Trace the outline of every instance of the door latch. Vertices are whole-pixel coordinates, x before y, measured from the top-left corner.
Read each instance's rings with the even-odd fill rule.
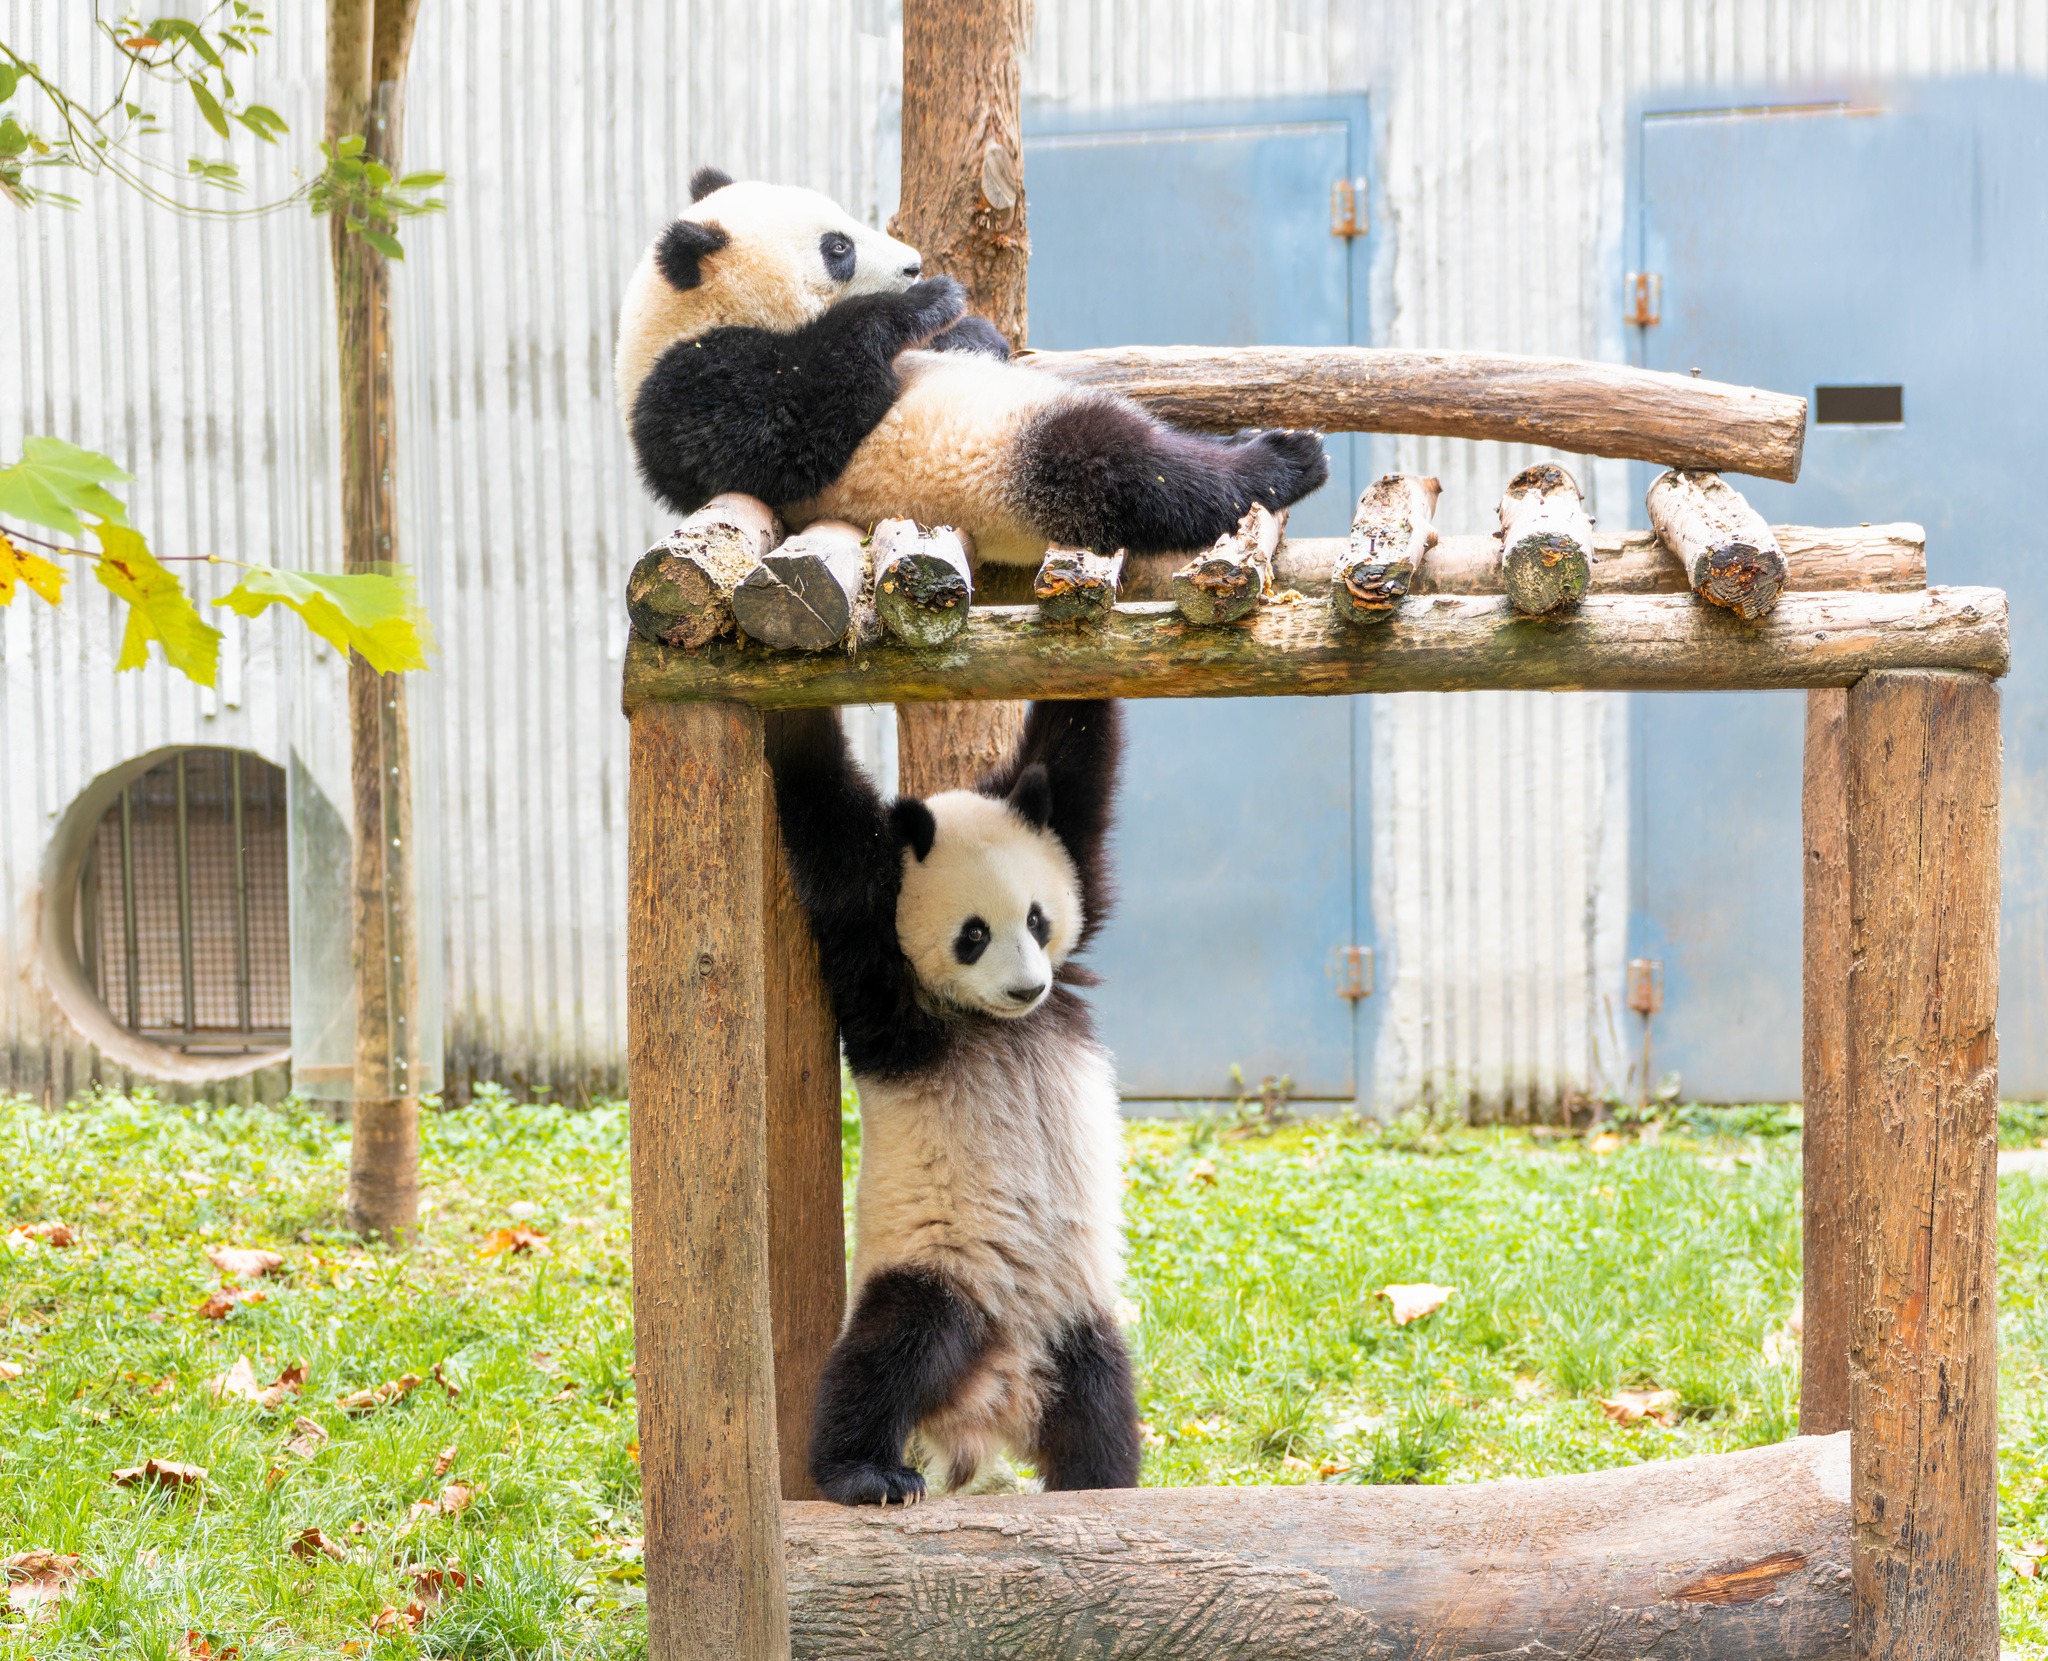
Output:
[[[1624,321],[1639,326],[1655,325],[1661,321],[1661,274],[1646,272],[1629,272],[1625,280],[1625,298],[1628,304]]]
[[[1351,945],[1332,949],[1330,968],[1339,996],[1354,1002],[1370,996],[1374,989],[1374,950],[1370,947]]]
[[[1662,960],[1632,959],[1627,964],[1627,1004],[1632,1011],[1646,1015],[1660,1011],[1663,1006],[1663,979],[1664,965]]]
[[[1365,177],[1338,178],[1331,187],[1331,235],[1351,239],[1366,234],[1369,228],[1368,189]]]

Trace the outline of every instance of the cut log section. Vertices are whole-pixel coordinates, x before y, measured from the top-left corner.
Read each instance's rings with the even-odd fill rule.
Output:
[[[1425,552],[1439,540],[1432,521],[1442,487],[1435,477],[1387,474],[1362,494],[1354,514],[1348,547],[1331,574],[1328,591],[1334,614],[1345,622],[1362,624],[1385,620],[1407,594]]]
[[[944,644],[967,626],[973,587],[967,546],[963,534],[949,527],[935,527],[927,533],[910,520],[896,519],[877,523],[871,541],[876,609],[886,629],[910,646],[927,648]]]
[[[766,554],[780,545],[786,533],[773,511],[756,499],[736,493],[718,496],[687,519],[641,558],[627,579],[627,610],[635,629],[644,640],[693,649],[734,631],[733,593]]]
[[[1673,469],[1660,476],[1649,488],[1646,501],[1650,522],[1663,542],[1682,562],[1693,590],[1709,602],[1734,610],[1747,621],[1763,615],[1774,606],[1787,578],[1787,563],[1769,527],[1741,495],[1714,473]]]
[[[1202,625],[1232,623],[1251,613],[1272,589],[1272,558],[1285,528],[1286,510],[1276,514],[1255,502],[1233,531],[1222,536],[1210,550],[1189,561],[1172,575],[1172,598],[1190,622]]]
[[[793,1656],[849,1661],[1081,1661],[1103,1656],[1270,1657],[1294,1661],[1563,1655],[1605,1661],[1651,1655],[1704,1661],[1829,1661],[1850,1656],[1849,1436],[1842,1434],[1570,1476],[1456,1485],[1153,1489],[929,1500],[907,1510],[849,1509],[813,1502],[783,1506]]]
[[[1048,548],[1033,583],[1033,595],[1042,615],[1049,621],[1099,620],[1113,608],[1118,598],[1125,555],[1123,550],[1107,557],[1080,549]]]
[[[718,642],[694,654],[633,642],[624,671],[624,702],[629,712],[643,702],[729,699],[765,708],[964,699],[1297,695],[1487,688],[1635,690],[1754,690],[1850,684],[1878,668],[1953,668],[2003,675],[2009,663],[2006,597],[1996,589],[1950,587],[1909,594],[1787,594],[1771,617],[1748,626],[1687,596],[1596,596],[1571,613],[1521,618],[1498,596],[1410,598],[1387,624],[1364,631],[1339,623],[1324,605],[1265,606],[1229,630],[1192,626],[1172,605],[1122,603],[1096,629],[1048,629],[1033,607],[981,608],[942,654],[887,643],[853,653],[780,655]]]
[[[781,544],[747,574],[732,595],[732,608],[739,627],[749,637],[774,648],[817,651],[839,644],[852,628],[855,608],[866,573],[865,533],[851,523],[819,520]]]
[[[1428,435],[1536,444],[1568,452],[1796,481],[1807,415],[1805,398],[1609,363],[1478,353],[1355,347],[1239,347],[1144,346],[1027,354],[1018,360],[1072,383],[1115,390],[1185,428],[1231,433],[1248,426]]]
[[[1553,463],[1541,463],[1523,470],[1510,481],[1499,506],[1502,540],[1500,561],[1502,585],[1516,611],[1533,617],[1578,604],[1588,588],[1592,562],[1592,527],[1577,483],[1569,472]]]

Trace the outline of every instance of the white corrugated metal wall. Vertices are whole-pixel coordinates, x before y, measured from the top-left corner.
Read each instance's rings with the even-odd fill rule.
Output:
[[[880,217],[893,205],[899,32],[891,0],[429,1],[414,53],[408,159],[451,172],[447,220],[415,228],[398,293],[405,348],[405,546],[430,575],[443,641],[445,907],[451,1080],[494,1076],[571,1089],[616,1083],[623,1053],[623,727],[614,705],[622,573],[659,524],[632,477],[606,384],[612,307],[626,270],[700,162],[819,188]],[[1377,275],[1374,328],[1384,342],[1617,357],[1627,101],[1656,86],[1791,87],[1822,77],[2048,71],[2048,0],[1040,0],[1026,95],[1082,107],[1364,90],[1373,96],[1388,257]],[[1625,893],[1624,701],[1596,695],[1476,694],[1382,698],[1375,715],[1375,859],[1384,968],[1378,1095],[1518,1114],[1614,1078]],[[134,513],[165,553],[241,548],[288,562],[333,548],[324,233],[297,214],[234,229],[174,219],[105,187],[87,187],[85,212],[5,218],[20,302],[0,334],[0,455],[47,431],[109,451],[135,471]],[[203,694],[159,670],[114,677],[111,604],[80,591],[58,618],[31,601],[0,614],[0,974],[0,1085],[67,1093],[93,1066],[39,993],[32,949],[40,866],[55,817],[87,781],[129,755],[174,742],[245,744],[281,761],[280,652],[268,626],[231,624],[219,693]],[[1376,442],[1374,464],[1437,473],[1449,529],[1484,530],[1504,479],[1539,453],[1520,447],[1394,438]],[[318,7],[284,6],[258,82],[306,141],[317,127]],[[59,69],[82,62],[81,12],[65,0],[26,0],[5,27]],[[1610,525],[1629,521],[1623,469],[1601,463],[1581,474]]]

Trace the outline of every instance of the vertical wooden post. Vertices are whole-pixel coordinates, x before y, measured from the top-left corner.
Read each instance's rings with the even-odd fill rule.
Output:
[[[844,1313],[846,1285],[838,1038],[811,931],[790,879],[771,797],[765,816],[764,957],[766,990],[767,1154],[770,1295],[781,1492],[787,1499],[818,1499],[808,1472],[808,1444],[819,1379]],[[766,717],[766,743],[772,753],[782,716]]]
[[[629,815],[628,1023],[636,1360],[651,1661],[787,1661],[790,1645],[782,1539],[769,1303],[763,901],[766,836],[762,724],[758,713],[735,704],[645,705],[632,715]]]
[[[1971,673],[1920,671],[1870,674],[1847,694],[1848,830],[1852,933],[1848,1013],[1848,1146],[1856,1285],[1850,1365],[1852,1426],[1853,1650],[1858,1657],[1994,1658],[1998,1655],[1996,1503],[1996,1150],[2000,740],[1997,686]]]
[[[1854,1295],[1847,1137],[1847,1037],[1850,928],[1846,754],[1847,691],[1833,687],[1807,693],[1802,811],[1804,863],[1803,974],[1803,1262],[1800,1433],[1827,1436],[1850,1427],[1849,1348]]]

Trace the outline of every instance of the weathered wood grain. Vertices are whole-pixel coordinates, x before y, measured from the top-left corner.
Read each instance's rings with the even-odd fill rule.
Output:
[[[1197,627],[1161,603],[1119,605],[1098,629],[1047,629],[1033,608],[978,608],[961,635],[937,650],[913,650],[892,642],[859,653],[793,656],[734,641],[687,653],[635,641],[629,646],[622,693],[628,711],[645,702],[728,698],[765,708],[950,699],[1237,696],[1501,687],[1633,690],[1752,689],[1846,685],[1878,669],[1936,667],[2004,674],[2008,659],[2006,596],[1995,589],[1956,587],[1905,594],[1830,593],[1787,595],[1771,617],[1751,625],[1680,596],[1592,595],[1573,614],[1518,618],[1501,597],[1410,597],[1386,625],[1366,631],[1340,625],[1324,605],[1267,605],[1235,627]]]
[[[1084,549],[1048,548],[1033,581],[1033,598],[1045,620],[1054,622],[1099,620],[1112,610],[1119,596],[1121,573],[1127,555],[1121,550],[1105,557]]]
[[[807,1467],[812,1417],[823,1367],[844,1315],[846,1280],[838,1035],[808,918],[793,890],[770,787],[764,783],[768,804],[764,817],[763,961],[765,981],[767,1244],[781,1492],[786,1499],[817,1498]],[[765,719],[765,747],[772,756],[784,717],[772,714]]]
[[[1254,611],[1272,587],[1272,558],[1283,533],[1287,515],[1284,509],[1276,514],[1255,502],[1232,531],[1223,536],[1207,551],[1195,556],[1173,574],[1171,581],[1172,599],[1192,624],[1211,625],[1234,622]]]
[[[1999,689],[1981,676],[1926,672],[1870,674],[1847,693],[1848,850],[1852,930],[1847,1023],[1849,1172],[1856,1274],[1850,1359],[1856,1648],[1858,1655],[1992,1661],[1999,1654],[1997,1505],[1996,1156],[2000,754]]]
[[[1808,691],[1805,718],[1802,806],[1803,864],[1803,1062],[1802,1208],[1803,1270],[1799,1420],[1801,1435],[1827,1435],[1850,1428],[1849,1351],[1854,1292],[1847,1130],[1847,1026],[1850,941],[1846,751],[1847,691],[1836,687]]]
[[[942,645],[965,628],[972,601],[973,581],[967,547],[960,533],[947,526],[924,531],[910,520],[883,520],[874,527],[871,545],[875,608],[889,631],[910,646],[930,648]]]
[[[1495,354],[1358,347],[1224,347],[1152,346],[1034,353],[1023,361],[1070,382],[1116,390],[1182,426],[1228,433],[1249,426],[1447,436],[1535,444],[1571,452],[1793,481],[1798,475],[1806,415],[1804,398],[1615,364]]]
[[[651,1661],[778,1661],[789,1654],[769,1303],[762,880],[767,828],[761,715],[730,703],[643,708],[632,716],[628,812],[628,1018],[635,1349]]]
[[[1646,499],[1648,516],[1660,539],[1679,556],[1694,591],[1709,602],[1728,607],[1747,620],[1763,614],[1774,605],[1786,579],[1786,561],[1768,525],[1737,491],[1714,473],[1672,469],[1651,484]]]
[[[1433,477],[1389,473],[1364,490],[1354,512],[1348,544],[1326,578],[1333,614],[1346,623],[1365,624],[1385,620],[1408,592],[1427,551],[1439,541],[1432,519],[1441,493],[1441,483]],[[1293,586],[1276,569],[1273,580],[1282,588]]]
[[[1700,1661],[1818,1661],[1849,1656],[1849,1437],[1839,1436],[1573,1476],[1467,1485],[1164,1489],[930,1500],[908,1510],[850,1510],[817,1503],[785,1506],[795,1655],[833,1661],[1091,1661],[1098,1657],[1328,1661],[1571,1656],[1577,1661],[1634,1661],[1646,1655]]]
[[[682,522],[639,560],[627,580],[627,611],[637,633],[645,639],[679,647],[696,647],[734,632],[732,600],[735,589],[787,533],[769,507],[752,497],[730,493],[717,497]]]
[[[1534,616],[1577,605],[1586,592],[1592,563],[1593,531],[1578,484],[1567,470],[1552,463],[1540,463],[1520,471],[1508,484],[1498,508],[1502,537],[1500,563],[1502,587],[1517,611]]]
[[[817,521],[764,556],[744,577],[730,596],[733,615],[742,633],[773,648],[813,651],[828,649],[845,639],[854,622],[855,608],[867,574],[866,533],[846,521]]]

